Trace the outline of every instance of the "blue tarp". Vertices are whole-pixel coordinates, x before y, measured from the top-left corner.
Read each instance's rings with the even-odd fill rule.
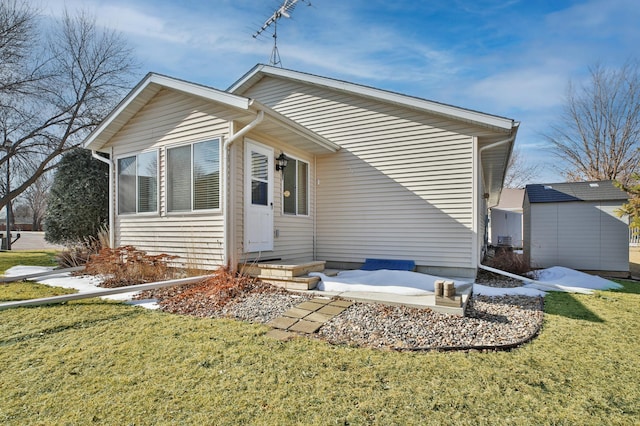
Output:
[[[359,269],[366,271],[372,271],[385,269],[388,270],[396,270],[413,271],[415,268],[415,262],[411,260],[404,260],[382,259],[366,259],[364,265]]]

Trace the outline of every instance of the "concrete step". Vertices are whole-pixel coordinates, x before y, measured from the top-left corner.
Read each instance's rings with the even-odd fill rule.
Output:
[[[317,284],[321,279],[318,277],[313,277],[306,275],[299,276],[293,277],[278,277],[268,276],[259,275],[258,277],[261,281],[283,288],[291,290],[311,290],[316,288]]]
[[[294,263],[278,262],[243,264],[239,265],[239,270],[248,275],[262,278],[271,277],[279,279],[282,278],[291,278],[306,275],[311,272],[322,272],[324,269],[325,261],[310,261],[308,262]]]

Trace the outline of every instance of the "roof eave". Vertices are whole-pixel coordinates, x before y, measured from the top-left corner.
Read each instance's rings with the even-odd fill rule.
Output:
[[[83,143],[83,148],[94,150],[100,150],[117,131],[122,128],[125,122],[132,117],[143,107],[146,102],[136,104],[135,101],[146,95],[147,101],[163,88],[167,88],[179,91],[227,105],[236,109],[249,110],[250,99],[208,87],[149,72],[88,136]]]
[[[242,93],[266,75],[290,79],[349,92],[363,96],[376,99],[435,114],[480,125],[503,132],[510,132],[518,123],[511,119],[462,108],[375,88],[339,80],[314,75],[291,70],[258,64],[226,90],[231,93]]]

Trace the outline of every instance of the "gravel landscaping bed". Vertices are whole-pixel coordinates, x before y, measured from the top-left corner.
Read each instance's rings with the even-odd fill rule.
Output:
[[[369,303],[356,303],[323,325],[315,336],[331,343],[386,349],[406,350],[508,349],[529,341],[538,334],[543,320],[543,298],[522,296],[508,296],[490,297],[473,294],[468,303],[465,317],[435,312],[431,310]],[[258,323],[266,323],[280,316],[289,309],[312,298],[310,294],[290,292],[260,283],[251,286],[223,304],[219,303],[219,294],[207,287],[187,286],[180,288],[170,288],[143,294],[140,298],[154,297],[159,299],[160,306],[163,311],[202,317],[229,318]],[[487,273],[479,274],[477,282],[489,286],[506,288],[520,286],[521,282]]]

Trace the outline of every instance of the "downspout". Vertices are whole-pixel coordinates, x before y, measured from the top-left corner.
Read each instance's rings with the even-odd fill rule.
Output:
[[[224,265],[229,266],[233,272],[236,270],[237,264],[235,261],[235,253],[231,250],[232,246],[231,241],[232,237],[231,222],[231,215],[233,210],[229,205],[231,199],[230,158],[230,149],[232,144],[249,132],[264,120],[264,110],[259,110],[256,117],[248,124],[239,131],[230,136],[223,144],[223,148],[222,171],[225,178],[225,182],[223,194],[223,228],[224,260],[223,258]]]
[[[112,177],[113,169],[113,164],[111,160],[99,155],[96,150],[91,150],[92,157],[109,165],[109,187],[108,191],[109,195],[109,216],[108,220],[109,232],[109,243],[111,248],[113,248],[115,244],[114,219],[114,213],[113,198],[114,194],[113,175]],[[112,158],[112,152],[110,156]]]

